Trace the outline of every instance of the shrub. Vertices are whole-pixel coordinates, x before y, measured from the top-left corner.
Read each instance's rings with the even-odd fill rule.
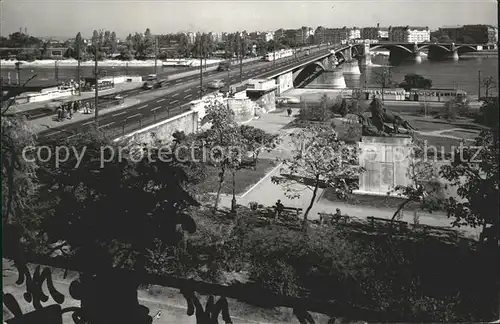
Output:
[[[253,201],[249,203],[249,205],[250,209],[254,211],[258,209],[259,204],[257,202]]]

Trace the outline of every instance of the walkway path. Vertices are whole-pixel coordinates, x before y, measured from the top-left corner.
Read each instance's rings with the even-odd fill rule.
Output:
[[[239,196],[237,200],[240,205],[248,206],[250,202],[255,201],[266,206],[273,206],[279,198],[285,206],[301,208],[305,211],[312,198],[312,190],[304,185],[296,184],[292,188],[301,194],[300,198],[292,199],[287,198],[282,189],[271,181],[273,176],[279,176],[281,172],[282,167],[280,164],[255,185],[246,192]],[[390,209],[378,208],[367,206],[350,205],[340,202],[332,202],[322,198],[324,190],[319,188],[316,200],[309,214],[309,219],[319,219],[318,213],[322,212],[331,213],[335,213],[336,208],[340,208],[343,214],[364,219],[369,216],[372,216],[390,219],[396,210]],[[267,158],[285,158],[290,155],[291,149],[291,143],[286,135],[297,130],[293,128],[283,129],[283,127],[293,120],[284,113],[269,113],[256,120],[249,122],[248,125],[261,128],[268,132],[280,134],[284,140],[279,150],[268,153],[262,153],[260,157]],[[451,220],[443,213],[427,213],[419,211],[418,213],[420,223],[435,226],[440,226],[447,227],[451,226]],[[231,195],[222,195],[220,205],[229,208],[231,205]],[[473,237],[479,237],[479,231],[471,228],[465,228],[465,235]],[[402,220],[413,223],[413,212],[405,212]],[[298,113],[298,109],[294,109],[294,114]]]

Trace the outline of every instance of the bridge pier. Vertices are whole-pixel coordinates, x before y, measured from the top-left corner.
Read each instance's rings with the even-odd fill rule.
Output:
[[[455,50],[450,53],[450,57],[455,61],[458,61],[459,59],[459,55],[457,50]]]
[[[422,63],[422,57],[420,51],[418,51],[413,54],[413,58],[416,64],[417,63]]]
[[[343,73],[346,74],[355,75],[359,75],[361,74],[357,60],[352,60],[352,61],[344,63],[342,66],[343,68]]]
[[[329,73],[333,74],[332,83],[332,87],[335,89],[345,89],[346,87],[345,79],[343,73],[342,68],[336,68],[331,71],[326,72]]]

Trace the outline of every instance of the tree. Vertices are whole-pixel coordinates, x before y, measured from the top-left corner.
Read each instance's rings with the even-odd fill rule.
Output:
[[[383,67],[374,71],[374,82],[381,87],[382,93],[382,101],[384,101],[384,90],[392,84],[392,72],[390,67],[386,66]]]
[[[457,193],[462,200],[451,197],[444,201],[445,210],[447,210],[449,217],[454,218],[453,225],[456,226],[466,225],[474,227],[482,226],[483,234],[489,225],[493,228],[492,232],[495,247],[498,243],[499,219],[498,201],[499,193],[499,137],[498,128],[491,130],[485,130],[481,132],[474,145],[466,147],[463,146],[456,150],[451,165],[445,165],[441,167],[440,174],[444,179],[450,181],[450,185],[457,187]]]
[[[432,81],[420,75],[411,73],[406,75],[405,74],[404,81],[398,85],[403,88],[407,91],[411,89],[411,88],[424,89],[430,89],[432,86]]]
[[[278,135],[270,134],[259,128],[247,125],[240,125],[239,128],[240,134],[242,138],[242,147],[245,151],[252,154],[253,162],[254,165],[257,165],[258,161],[259,154],[263,151],[269,151],[275,148],[280,141]]]
[[[346,145],[343,141],[339,140],[337,133],[330,126],[316,125],[304,128],[295,133],[290,134],[293,146],[291,157],[283,160],[283,167],[281,172],[287,172],[287,177],[273,177],[272,180],[275,184],[282,185],[285,191],[285,195],[291,199],[300,197],[302,190],[295,187],[297,184],[304,185],[313,192],[309,205],[304,214],[304,223],[306,223],[308,215],[316,200],[319,187],[324,185],[335,189],[339,196],[344,197],[352,191],[354,183],[351,179],[364,171],[358,164],[358,160],[359,150],[357,146]]]
[[[488,76],[490,77],[484,77],[481,83],[483,87],[484,85],[486,98],[490,97],[489,96],[490,91],[495,89],[496,87],[496,83],[492,76]]]
[[[388,194],[392,192],[404,198],[392,216],[391,222],[397,217],[407,204],[412,203],[416,203],[420,204],[420,208],[432,212],[440,209],[442,200],[445,199],[439,179],[439,170],[436,169],[434,161],[438,158],[437,151],[432,153],[436,155],[428,157],[431,152],[425,151],[427,146],[425,141],[418,138],[412,134],[412,142],[407,148],[400,148],[398,160],[401,160],[406,157],[409,163],[407,175],[411,182],[410,184],[405,186],[401,185],[395,186]]]
[[[99,322],[126,322],[143,323],[149,313],[137,301],[138,278],[144,271],[144,266],[150,250],[175,245],[182,239],[184,232],[194,233],[196,227],[192,219],[186,213],[187,207],[198,204],[186,191],[188,179],[171,154],[158,148],[144,146],[124,151],[121,143],[117,144],[92,134],[83,134],[62,143],[47,143],[54,153],[55,146],[65,146],[84,153],[79,161],[73,154],[65,161],[56,166],[54,157],[40,166],[39,177],[41,185],[37,201],[46,205],[37,211],[42,220],[37,230],[48,246],[55,244],[64,253],[69,253],[68,260],[83,273],[79,280],[79,289],[84,289],[81,298],[87,320],[92,323]],[[134,273],[123,274],[120,270],[124,268],[131,269]]]
[[[498,128],[499,111],[498,106],[498,96],[489,100],[483,104],[480,108],[480,114],[477,119],[478,122],[486,126],[499,129]]]
[[[441,43],[453,43],[453,40],[447,35],[442,35],[438,38],[438,42]]]
[[[241,162],[241,138],[238,126],[234,119],[234,113],[232,109],[221,101],[216,98],[209,98],[206,102],[206,118],[211,125],[209,129],[200,134],[200,138],[204,143],[204,147],[210,151],[210,157],[212,158],[209,162],[220,170],[218,188],[216,198],[214,205],[214,210],[217,210],[221,192],[225,179],[226,172],[233,170],[238,167]]]
[[[77,59],[79,58],[82,59],[84,51],[85,51],[85,44],[82,37],[80,32],[78,32],[75,38],[74,44],[73,47],[75,50],[75,54],[74,58]]]
[[[144,34],[142,51],[141,51],[140,55],[142,58],[146,58],[154,56],[155,50],[155,40],[149,28],[147,28]]]

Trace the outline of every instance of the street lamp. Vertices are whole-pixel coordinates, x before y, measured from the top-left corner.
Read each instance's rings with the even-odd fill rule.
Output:
[[[17,82],[19,87],[21,86],[20,73],[20,66],[23,64],[20,62],[16,62],[15,64],[16,70],[17,75],[16,73]]]

